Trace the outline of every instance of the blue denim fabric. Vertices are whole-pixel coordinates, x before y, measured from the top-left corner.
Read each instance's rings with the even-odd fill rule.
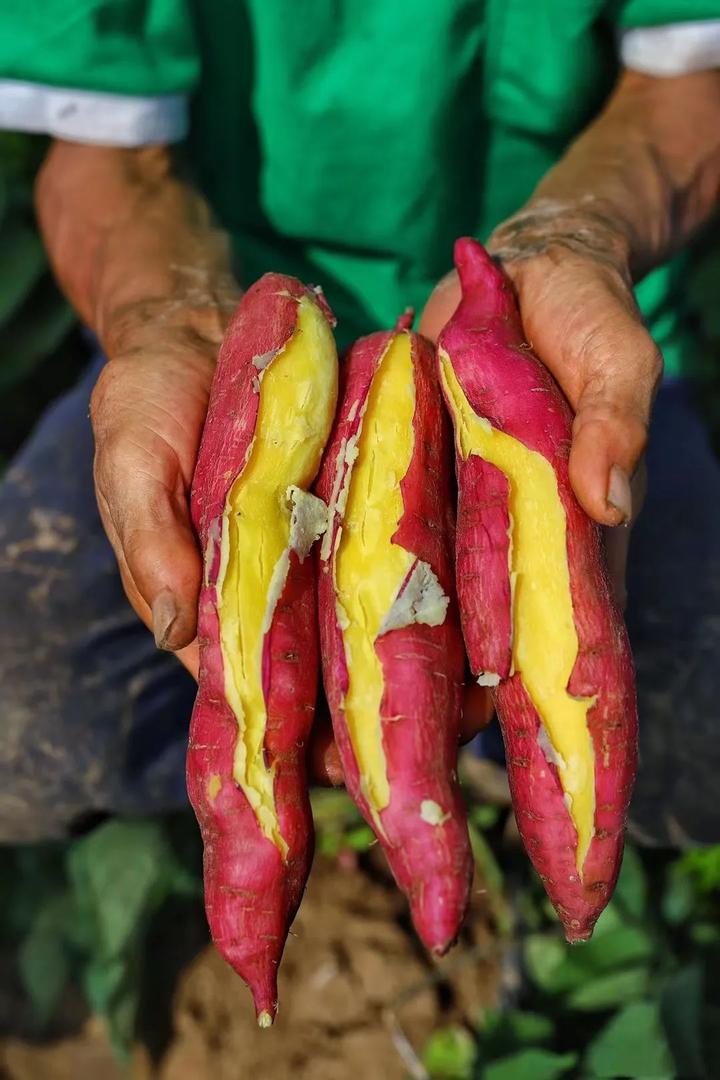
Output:
[[[196,684],[172,655],[157,651],[151,634],[141,625],[125,599],[112,551],[101,526],[95,500],[92,477],[93,444],[88,415],[90,393],[104,361],[96,360],[76,387],[48,410],[0,483],[0,792],[0,841],[22,841],[61,836],[92,815],[106,813],[147,813],[185,805],[184,758],[188,723]]]
[[[0,493],[0,840],[21,841],[65,835],[97,813],[152,813],[185,805],[184,754],[195,685],[173,656],[160,652],[125,600],[112,552],[101,527],[93,492],[89,396],[103,361],[96,361],[75,388],[48,411],[3,478]],[[684,384],[666,383],[658,396],[648,456],[650,483],[647,505],[633,535],[629,573],[629,624],[638,670],[641,723],[641,767],[631,818],[635,836],[648,843],[720,842],[720,801],[715,795],[720,766],[720,662],[720,471]],[[478,739],[479,752],[502,761],[502,745],[496,724]]]

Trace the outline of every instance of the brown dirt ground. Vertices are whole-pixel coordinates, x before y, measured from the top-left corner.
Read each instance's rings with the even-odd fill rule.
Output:
[[[174,924],[196,954],[165,990],[168,1034],[151,1051],[153,1015],[158,1000],[146,1002],[146,1025],[151,1036],[136,1048],[130,1068],[122,1071],[112,1058],[101,1019],[92,1016],[76,1024],[75,1032],[40,1044],[14,1036],[0,1041],[0,1076],[5,1080],[117,1080],[131,1076],[135,1080],[362,1080],[402,1080],[423,1075],[417,1056],[432,1030],[451,1022],[473,1023],[481,1008],[496,1001],[499,961],[482,884],[476,880],[470,914],[461,940],[446,959],[436,964],[427,958],[407,925],[405,903],[389,879],[382,861],[374,851],[367,866],[317,858],[307,893],[287,947],[280,978],[280,1011],[274,1029],[258,1031],[246,989],[210,946],[195,947],[197,925],[187,934],[181,923]],[[163,948],[160,944],[150,963],[163,967]]]

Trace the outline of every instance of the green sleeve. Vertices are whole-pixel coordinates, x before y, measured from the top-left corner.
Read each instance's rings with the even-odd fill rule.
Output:
[[[708,20],[720,19],[720,0],[615,0],[610,6],[617,27],[622,30]]]
[[[0,79],[43,84],[49,86],[127,95],[150,96],[185,93],[194,87],[198,72],[198,61],[187,0],[3,0],[0,4]]]

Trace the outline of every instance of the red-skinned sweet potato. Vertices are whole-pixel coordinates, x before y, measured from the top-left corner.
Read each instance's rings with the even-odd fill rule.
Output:
[[[433,346],[409,330],[410,316],[401,319],[395,332],[374,334],[355,343],[341,368],[342,387],[338,415],[315,489],[329,506],[329,524],[320,549],[319,604],[323,677],[348,790],[379,838],[398,884],[408,896],[417,932],[430,950],[442,954],[456,938],[467,902],[472,868],[464,810],[455,775],[464,655],[454,598],[452,560],[453,527],[449,475],[452,465],[450,433],[435,372]]]
[[[200,674],[198,695],[192,719],[187,764],[187,789],[201,828],[205,855],[205,904],[212,936],[220,952],[250,985],[261,1027],[273,1022],[277,1000],[277,971],[289,926],[301,899],[312,857],[313,831],[307,790],[305,756],[315,705],[319,673],[314,564],[308,550],[325,526],[325,507],[309,493],[332,422],[337,394],[337,360],[327,308],[321,295],[292,278],[268,273],[245,294],[229,326],[218,360],[192,491],[192,514],[204,554],[204,576],[199,607]]]
[[[441,380],[455,427],[459,495],[456,569],[463,631],[472,669],[482,683],[492,686],[504,737],[514,807],[523,841],[572,942],[587,938],[612,893],[621,862],[625,820],[636,767],[637,720],[632,659],[623,620],[611,596],[598,528],[578,505],[567,473],[573,413],[558,387],[525,340],[511,284],[476,241],[463,238],[456,243],[455,258],[462,285],[462,302],[440,337],[438,351]]]

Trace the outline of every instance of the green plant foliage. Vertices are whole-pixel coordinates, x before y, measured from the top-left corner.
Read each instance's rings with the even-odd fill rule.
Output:
[[[477,1058],[477,1045],[475,1039],[462,1027],[450,1027],[434,1032],[426,1045],[423,1057],[425,1068],[434,1080],[472,1080]]]
[[[702,1021],[704,1002],[704,981],[702,967],[697,962],[678,970],[663,986],[660,1002],[660,1010],[663,1026],[679,1076],[694,1077],[701,1080],[708,1075],[703,1055]]]
[[[89,1005],[107,1019],[113,1041],[120,1057],[128,1051],[133,1038],[144,958],[143,947],[150,920],[171,897],[200,895],[199,848],[194,823],[184,814],[173,819],[110,821],[69,845],[37,845],[6,855],[3,878],[3,929],[12,928],[20,942],[18,961],[20,976],[41,1024],[49,1019],[69,979],[82,983]]]
[[[619,1011],[605,1026],[589,1046],[583,1061],[586,1074],[591,1077],[615,1079],[621,1077],[630,1077],[636,1080],[672,1080],[676,1075],[675,1068],[660,1018],[659,1003],[652,1001],[630,1003]]]
[[[642,919],[646,911],[648,898],[648,888],[647,877],[643,862],[636,848],[630,844],[626,844],[622,865],[612,902],[622,913],[636,919]]]
[[[502,936],[507,936],[511,928],[512,918],[504,892],[504,881],[502,869],[490,843],[480,829],[470,820],[468,825],[471,847],[480,878],[486,891],[498,933]]]
[[[703,895],[710,895],[720,890],[720,844],[687,851],[681,857],[678,863],[678,873],[686,874],[691,878],[696,889]]]
[[[636,970],[638,964],[649,959],[653,952],[653,941],[645,931],[637,927],[621,926],[602,934],[579,946],[569,946],[559,937],[546,934],[538,934],[528,937],[525,946],[525,955],[528,973],[538,987],[548,993],[556,994],[580,989],[586,985],[589,976],[603,976],[621,967],[633,965]]]
[[[597,977],[590,977],[568,995],[564,1004],[567,1009],[578,1011],[600,1011],[612,1009],[623,1003],[643,997],[650,987],[650,972],[646,966],[630,967]]]
[[[573,1053],[558,1053],[538,1048],[521,1050],[514,1054],[491,1063],[479,1073],[483,1080],[557,1080],[568,1075],[577,1063],[577,1055]]]
[[[335,857],[341,850],[366,851],[375,841],[374,832],[365,824],[360,812],[345,791],[332,789],[321,789],[311,792],[311,802],[316,832],[316,846],[319,853],[329,857]]]
[[[71,974],[72,965],[66,939],[66,930],[76,916],[72,899],[66,891],[51,892],[39,910],[34,922],[22,942],[18,956],[19,969],[22,981],[34,1004],[41,1026],[47,1022]]]

